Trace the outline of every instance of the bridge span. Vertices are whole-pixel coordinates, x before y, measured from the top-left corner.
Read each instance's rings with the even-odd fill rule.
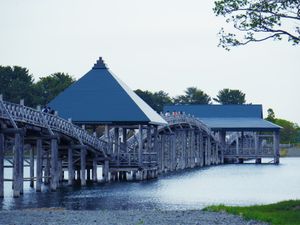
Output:
[[[95,134],[89,132],[82,127],[74,125],[71,120],[66,120],[55,114],[44,113],[40,110],[24,106],[23,102],[16,104],[4,101],[0,98],[0,196],[4,197],[4,181],[12,182],[13,196],[17,197],[23,194],[24,182],[30,182],[30,187],[35,187],[37,191],[41,191],[43,185],[49,185],[53,192],[66,181],[70,186],[77,182],[84,186],[87,181],[99,182],[108,182],[118,180],[142,180],[156,178],[159,174],[190,168],[221,164],[229,157],[235,158],[238,163],[242,157],[260,159],[264,157],[274,157],[276,152],[268,140],[271,136],[266,134],[260,136],[247,133],[242,137],[237,133],[231,133],[225,137],[224,133],[213,131],[197,118],[184,114],[163,116],[168,124],[158,126],[148,125],[114,127],[110,129],[106,125],[106,133],[98,138]],[[261,149],[263,155],[258,155],[253,144],[258,143],[258,139],[263,140],[259,143],[266,145]],[[6,177],[4,171],[8,168],[13,168],[13,177]],[[24,177],[24,167],[29,167],[30,177]],[[97,172],[97,167],[102,167],[103,173],[101,177]],[[239,151],[238,146],[245,145]]]
[[[225,162],[234,163],[241,163],[245,160],[253,159],[260,164],[262,158],[272,158],[274,163],[279,163],[279,128],[262,120],[262,113],[260,107],[238,106],[241,108],[206,106],[172,106],[174,113],[167,113],[159,115],[108,69],[101,57],[89,72],[55,98],[48,104],[57,111],[53,114],[42,112],[39,106],[36,110],[25,106],[22,100],[17,104],[5,101],[0,96],[0,197],[4,197],[4,182],[12,182],[13,196],[18,198],[24,191],[24,182],[30,182],[30,186],[40,192],[46,184],[53,192],[65,182],[71,185],[79,182],[83,187],[88,182],[107,182],[119,180],[141,180],[157,178],[159,174],[191,168],[221,164]],[[24,177],[24,167],[29,167],[29,177]],[[7,177],[6,169],[13,170],[12,177]],[[243,116],[247,110],[251,112],[254,108],[252,115]],[[235,118],[221,118],[225,115],[235,116]],[[97,173],[101,166],[102,174]]]

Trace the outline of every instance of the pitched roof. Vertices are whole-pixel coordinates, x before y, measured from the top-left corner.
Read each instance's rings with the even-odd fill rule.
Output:
[[[91,70],[72,85],[61,93],[49,103],[50,107],[58,111],[59,115],[64,118],[71,118],[74,122],[86,124],[166,124],[166,121],[159,115],[139,97],[124,83],[115,75],[108,70],[101,57],[100,58]]]
[[[262,105],[174,105],[170,106],[164,106],[164,112],[174,112],[172,111],[180,112],[184,112],[188,114],[192,115],[198,118],[209,127],[213,130],[230,130],[234,131],[241,130],[271,130],[280,129],[281,127],[277,125],[263,119],[263,114]]]

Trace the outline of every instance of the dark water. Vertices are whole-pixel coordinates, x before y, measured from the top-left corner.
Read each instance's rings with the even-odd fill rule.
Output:
[[[6,195],[4,199],[0,201],[0,208],[5,209],[35,208],[40,207],[60,207],[70,209],[162,209],[170,210],[173,209],[200,209],[208,205],[215,204],[246,205],[272,203],[283,200],[292,199],[300,199],[300,158],[283,158],[280,165],[257,165],[253,164],[235,165],[226,165],[211,167],[203,169],[196,169],[167,176],[161,177],[157,180],[141,182],[128,182],[97,185],[93,185],[82,188],[78,187],[65,187],[56,192],[50,192],[36,193],[25,184],[25,194],[20,198],[15,199],[11,197],[10,183],[6,185]]]

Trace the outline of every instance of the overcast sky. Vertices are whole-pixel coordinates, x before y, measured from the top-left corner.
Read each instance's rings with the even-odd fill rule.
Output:
[[[239,89],[246,93],[247,102],[263,104],[265,112],[270,107],[274,109],[276,116],[300,123],[300,72],[300,46],[295,47],[288,43],[271,41],[236,48],[228,52],[218,46],[218,30],[226,24],[224,18],[216,18],[213,13],[213,0],[153,0],[149,1],[141,0],[51,0],[46,1],[34,0],[0,0],[0,27],[1,31],[0,40],[0,65],[16,65],[27,67],[36,80],[40,77],[56,72],[66,72],[72,75],[77,79],[89,71],[99,56],[103,57],[109,68],[132,89],[145,89],[153,91],[164,90],[172,96],[182,94],[187,87],[196,86],[214,97],[220,89],[226,88]]]

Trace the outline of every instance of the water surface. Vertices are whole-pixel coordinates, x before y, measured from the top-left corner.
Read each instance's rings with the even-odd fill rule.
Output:
[[[5,198],[0,201],[0,208],[5,209],[35,208],[42,207],[60,207],[70,209],[91,209],[95,210],[99,209],[103,210],[108,209],[156,209],[169,210],[178,209],[182,210],[187,209],[200,209],[208,205],[215,204],[240,205],[247,205],[273,203],[278,201],[290,199],[300,199],[300,158],[283,158],[280,165],[258,165],[252,164],[215,166],[199,169],[195,169],[182,172],[178,172],[167,176],[163,176],[156,180],[140,182],[128,182],[105,184],[92,185],[85,187],[65,187],[56,192],[49,192],[37,193],[28,187],[28,182],[25,186],[25,192],[23,196],[19,198],[12,198],[11,183],[6,183]]]

